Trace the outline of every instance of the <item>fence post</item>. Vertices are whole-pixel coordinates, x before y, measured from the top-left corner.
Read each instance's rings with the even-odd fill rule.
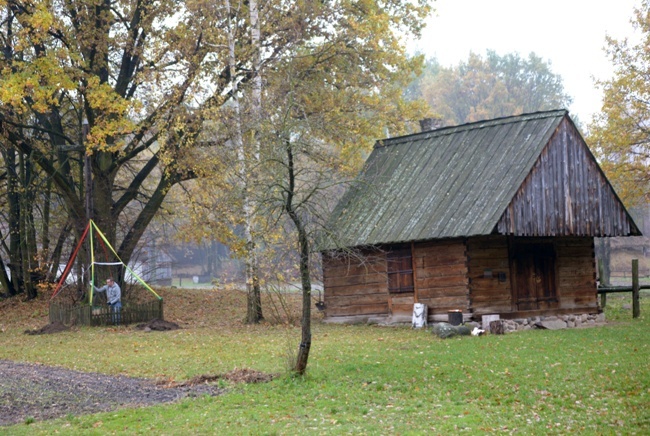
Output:
[[[640,315],[639,288],[639,280],[638,259],[632,259],[632,304],[633,318],[638,318]]]
[[[608,283],[604,283],[604,266],[603,261],[602,259],[598,259],[598,274],[600,282],[600,286],[606,286],[607,284]],[[601,309],[604,309],[606,305],[607,296],[605,292],[600,295],[601,303]]]

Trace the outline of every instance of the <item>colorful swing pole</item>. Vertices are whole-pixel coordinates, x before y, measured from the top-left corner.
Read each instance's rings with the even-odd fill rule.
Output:
[[[90,233],[90,244],[91,266],[91,273],[89,287],[89,296],[90,294],[89,303],[92,308],[94,293],[95,263],[94,254],[94,250],[93,233],[92,235],[93,228],[97,231],[96,225],[92,219],[88,221],[91,228]]]
[[[130,268],[125,264],[113,248],[111,244],[91,219],[91,223],[93,224],[94,229],[107,246],[115,256],[124,266],[131,274],[131,275],[137,279],[137,281],[153,294],[160,300],[163,299],[145,282]],[[93,258],[93,278],[94,276],[94,256]],[[91,239],[91,245],[92,243],[92,237]]]
[[[74,262],[83,243],[89,232],[90,228],[90,222],[89,222],[80,238],[78,243],[75,249],[71,255],[58,283],[56,288],[51,297],[52,300],[60,291],[63,285],[69,274]]]

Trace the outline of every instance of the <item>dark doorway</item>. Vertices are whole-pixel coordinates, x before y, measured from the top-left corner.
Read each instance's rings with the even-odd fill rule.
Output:
[[[540,310],[558,307],[556,277],[556,257],[553,242],[530,241],[532,242],[514,242],[511,246],[511,264],[513,271],[513,299],[516,310],[522,311],[531,310]]]

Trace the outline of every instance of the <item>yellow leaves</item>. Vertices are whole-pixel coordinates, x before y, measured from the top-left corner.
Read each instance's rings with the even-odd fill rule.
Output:
[[[86,139],[88,148],[109,151],[114,151],[122,147],[119,141],[114,141],[115,138],[130,133],[134,127],[134,123],[129,116],[130,111],[137,109],[137,105],[132,101],[127,100],[118,95],[108,83],[101,83],[98,77],[94,76],[89,78],[85,91],[86,100],[91,108],[99,115],[96,119]]]
[[[643,198],[650,199],[650,170],[648,166],[650,159],[650,143],[647,131],[650,117],[650,86],[647,80],[650,70],[647,47],[650,40],[650,15],[650,4],[645,2],[636,17],[635,25],[644,32],[642,42],[634,47],[626,42],[608,39],[608,53],[615,68],[614,77],[610,80],[598,83],[604,89],[604,97],[601,112],[595,116],[589,127],[589,136],[587,141],[623,201],[628,205],[633,205]]]
[[[54,23],[54,17],[47,8],[47,2],[40,3],[37,3],[34,12],[24,21],[31,26],[30,36],[37,41],[36,42],[41,43]]]
[[[42,113],[47,112],[50,106],[58,106],[58,96],[61,91],[74,89],[74,82],[68,77],[55,59],[48,57],[42,57],[29,62],[13,62],[14,73],[7,67],[3,72],[0,82],[0,102],[10,106],[19,113],[26,111],[28,99],[33,109]]]

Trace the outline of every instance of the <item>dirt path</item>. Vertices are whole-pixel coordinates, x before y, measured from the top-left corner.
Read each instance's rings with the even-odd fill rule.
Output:
[[[77,416],[113,410],[121,408],[143,406],[176,401],[183,398],[204,395],[220,395],[224,390],[205,383],[188,386],[162,387],[152,380],[132,378],[121,376],[111,376],[95,373],[88,373],[41,365],[0,360],[0,425],[9,425],[23,422],[27,419],[43,420],[71,415]]]

